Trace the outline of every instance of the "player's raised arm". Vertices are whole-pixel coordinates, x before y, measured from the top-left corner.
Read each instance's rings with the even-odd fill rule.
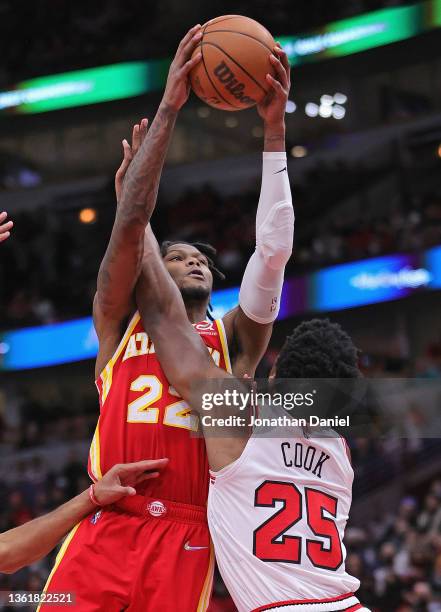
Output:
[[[257,108],[264,122],[264,145],[262,183],[256,218],[256,249],[249,261],[244,274],[240,290],[239,306],[225,315],[224,320],[227,336],[238,348],[232,356],[233,372],[240,377],[247,373],[252,374],[266,349],[270,338],[273,324],[278,315],[283,284],[285,266],[292,253],[294,226],[294,214],[287,168],[285,137],[285,112],[290,86],[290,70],[287,56],[280,47],[276,46],[270,58],[275,69],[277,79],[267,74],[267,80],[271,90],[269,94]]]
[[[159,476],[159,471],[166,467],[168,459],[140,461],[136,463],[115,465],[105,474],[101,480],[93,484],[90,488],[51,512],[4,533],[0,534],[0,573],[13,573],[45,556],[56,546],[60,539],[82,519],[90,513],[99,508],[113,503],[126,496],[135,494],[135,486],[146,480]]]
[[[201,60],[201,55],[197,54],[191,59],[192,53],[200,38],[200,25],[191,29],[182,40],[170,68],[164,95],[155,117],[147,134],[143,137],[147,127],[144,119],[139,128],[135,126],[133,147],[140,141],[139,149],[134,156],[127,143],[124,143],[124,161],[117,174],[115,182],[118,203],[114,225],[109,243],[98,273],[97,292],[94,301],[94,322],[100,341],[100,353],[96,368],[98,373],[111,354],[119,341],[120,328],[125,318],[130,314],[133,291],[140,271],[143,248],[144,232],[155,206],[161,173],[178,112],[189,96],[188,72]]]

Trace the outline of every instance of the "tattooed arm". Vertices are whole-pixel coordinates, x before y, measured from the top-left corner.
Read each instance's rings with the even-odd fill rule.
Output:
[[[97,377],[118,345],[123,325],[132,308],[133,291],[141,268],[143,250],[144,232],[155,206],[161,173],[177,116],[179,110],[188,98],[189,92],[188,74],[201,58],[200,52],[190,59],[194,49],[201,37],[200,24],[188,32],[181,42],[170,68],[164,95],[154,120],[132,160],[125,143],[125,158],[127,170],[121,188],[115,220],[110,240],[98,274],[97,291],[94,301],[94,324],[101,344],[96,364]]]

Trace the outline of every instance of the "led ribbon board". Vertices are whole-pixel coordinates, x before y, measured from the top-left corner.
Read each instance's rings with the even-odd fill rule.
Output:
[[[156,60],[124,63],[70,72],[37,78],[19,83],[14,90],[0,93],[0,111],[4,112],[25,113],[40,113],[69,107],[73,107],[132,97],[162,88],[165,82],[170,60]]]
[[[441,0],[428,0],[414,5],[379,10],[331,23],[308,33],[295,36],[285,36],[278,39],[286,52],[292,65],[297,65],[329,58],[349,55],[377,47],[404,40],[430,30],[441,26]]]
[[[417,292],[441,289],[441,245],[420,254],[399,254],[369,259],[330,267],[306,276],[291,278],[284,283],[279,320],[309,312],[325,312],[334,311],[404,298]],[[0,370],[19,370],[49,366],[94,358],[97,353],[98,343],[91,317],[72,321],[6,332],[0,335]],[[213,292],[213,316],[218,319],[238,304],[239,288],[235,287]]]
[[[164,59],[124,63],[36,78],[19,83],[10,91],[0,92],[0,112],[19,113],[38,113],[132,97],[163,88],[171,59]],[[283,36],[278,38],[287,53],[292,66],[329,58],[348,55],[406,39],[441,26],[441,0],[428,0],[418,4],[381,10],[334,22],[314,31],[294,36]]]

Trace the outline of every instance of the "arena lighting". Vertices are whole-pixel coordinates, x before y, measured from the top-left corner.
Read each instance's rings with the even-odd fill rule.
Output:
[[[302,158],[306,156],[308,152],[305,146],[298,145],[291,148],[291,156],[295,158]]]
[[[337,104],[341,105],[346,103],[348,98],[347,97],[345,94],[337,92],[338,93],[335,93],[333,97],[333,101]]]
[[[293,100],[288,100],[287,102],[285,111],[290,114],[295,112],[297,107]]]
[[[312,117],[317,117],[319,112],[319,106],[314,103],[310,102],[306,104],[305,108],[305,112],[307,116]]]
[[[441,143],[440,143],[437,150],[437,154],[440,159],[441,157]]]
[[[229,128],[234,128],[238,126],[239,122],[237,118],[232,116],[228,116],[225,120],[225,126]]]
[[[210,113],[210,109],[208,105],[204,106],[200,106],[197,110],[197,113],[200,118],[205,118],[209,117]]]
[[[96,209],[92,208],[83,208],[79,213],[79,219],[81,223],[86,224],[90,224],[95,222],[97,218],[97,213]]]
[[[325,94],[320,97],[320,101],[321,105],[332,105],[334,101],[334,97],[327,94]]]
[[[320,117],[325,118],[330,118],[332,115],[333,110],[331,105],[327,105],[321,104],[318,111]]]
[[[405,298],[417,292],[441,290],[441,245],[418,254],[394,254],[328,267],[308,275],[286,279],[282,295],[279,320],[306,313],[335,311]],[[98,343],[91,316],[71,321],[10,331],[0,334],[0,370],[19,370],[49,366],[95,358],[97,353]],[[219,319],[238,304],[239,286],[215,291],[212,296],[213,316]]]
[[[334,105],[332,108],[332,115],[334,119],[340,120],[344,118],[346,113],[346,109],[342,106],[338,105]]]

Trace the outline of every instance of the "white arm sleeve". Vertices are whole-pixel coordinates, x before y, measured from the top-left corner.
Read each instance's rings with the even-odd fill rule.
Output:
[[[269,152],[263,154],[263,162],[262,183],[256,218],[256,249],[249,261],[244,274],[239,295],[239,303],[246,316],[260,324],[271,323],[276,319],[279,311],[285,266],[292,253],[294,228],[294,214],[287,168],[286,152]]]

